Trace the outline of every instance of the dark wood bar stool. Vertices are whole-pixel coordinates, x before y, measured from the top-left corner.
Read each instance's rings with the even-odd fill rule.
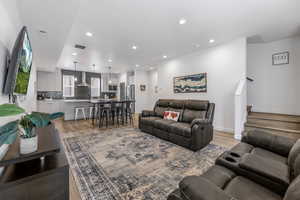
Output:
[[[103,121],[105,117],[106,128],[107,127],[108,127],[110,112],[111,108],[110,104],[100,104],[99,120],[99,128],[103,125]]]
[[[133,116],[132,109],[132,103],[134,102],[130,101],[126,101],[125,106],[125,113],[126,123],[128,123],[128,117],[130,121],[131,126],[133,123],[133,118],[132,114]]]
[[[117,122],[117,126],[121,125],[119,123],[120,111],[120,107],[118,102],[116,102],[112,101],[111,103],[111,107],[110,111],[111,119],[113,126],[115,123],[115,118]]]

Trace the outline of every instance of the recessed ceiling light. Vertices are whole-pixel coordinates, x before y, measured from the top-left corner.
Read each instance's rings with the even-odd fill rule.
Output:
[[[165,55],[162,57],[165,59],[168,57]]]
[[[137,64],[134,66],[139,67],[141,66]]]
[[[214,39],[210,39],[209,42],[210,43],[214,43],[216,41]]]
[[[86,36],[91,37],[94,35],[90,32],[86,32]]]
[[[78,53],[74,52],[73,51],[72,56],[77,56],[77,54]]]
[[[132,48],[133,50],[137,50],[137,46],[133,45]]]
[[[179,21],[180,26],[181,25],[186,24],[187,20],[185,18],[181,18]]]
[[[113,59],[108,59],[108,63],[109,61],[111,64],[112,60]]]

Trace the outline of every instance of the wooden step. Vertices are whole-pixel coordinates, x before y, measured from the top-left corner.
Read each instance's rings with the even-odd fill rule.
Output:
[[[271,127],[279,129],[289,130],[296,131],[300,131],[300,123],[291,122],[283,121],[276,121],[272,120],[258,119],[249,118],[247,121],[247,124],[256,125],[262,127]]]
[[[273,113],[268,113],[256,112],[252,112],[248,115],[248,119],[259,119],[268,120],[277,121],[288,122],[299,123],[300,125],[300,116],[296,115],[277,114]]]
[[[299,139],[300,137],[300,133],[298,132],[292,132],[294,131],[290,132],[289,130],[273,129],[275,128],[262,127],[254,125],[248,124],[246,122],[245,127],[245,132],[249,131],[250,130],[260,130],[271,133],[272,134],[288,137],[293,138]]]
[[[272,126],[268,126],[259,124],[254,124],[246,122],[248,123],[245,124],[245,128],[246,127],[258,128],[263,129],[283,132],[296,134],[300,134],[300,130],[291,129],[276,127]]]

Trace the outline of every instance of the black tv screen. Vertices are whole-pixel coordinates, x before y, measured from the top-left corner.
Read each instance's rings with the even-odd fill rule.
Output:
[[[4,93],[7,94],[27,94],[28,86],[30,78],[30,75],[32,63],[32,49],[28,35],[26,27],[25,28],[24,26],[19,34],[14,46],[9,65],[5,81],[4,89]]]

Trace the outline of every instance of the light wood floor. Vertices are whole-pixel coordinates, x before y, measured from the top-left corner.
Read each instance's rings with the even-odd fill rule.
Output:
[[[91,121],[87,120],[71,121],[67,121],[57,120],[56,119],[55,124],[58,129],[60,133],[60,138],[63,138],[70,137],[74,136],[74,132],[80,132],[80,134],[87,134],[91,132],[98,131],[102,131],[106,129],[104,128],[93,127]],[[238,143],[238,141],[234,139],[233,134],[216,131],[214,133],[214,138],[212,142],[214,144],[228,148],[230,148],[236,144]],[[70,199],[73,200],[81,200],[81,198],[73,176],[70,170]],[[134,127],[138,127],[137,121],[138,120],[134,120]],[[112,128],[114,127],[109,127]]]

